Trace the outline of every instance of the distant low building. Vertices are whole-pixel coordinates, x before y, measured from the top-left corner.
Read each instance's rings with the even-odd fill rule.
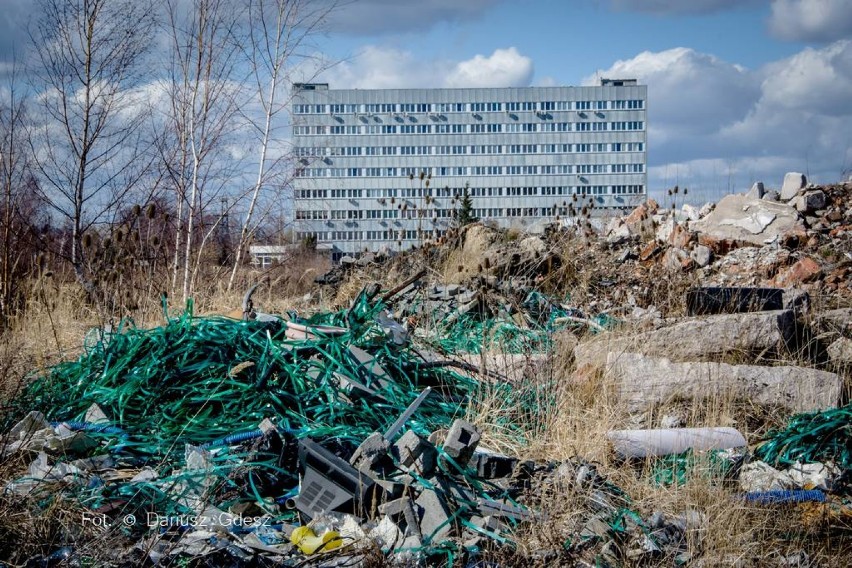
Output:
[[[274,262],[278,263],[291,257],[298,251],[299,244],[289,244],[287,245],[252,245],[249,249],[252,264],[259,267],[264,268],[271,266]]]
[[[250,245],[249,250],[252,265],[261,268],[268,268],[274,263],[281,263],[297,255],[303,248],[302,244],[294,243],[296,244],[278,245]],[[331,245],[327,243],[319,243],[315,248],[316,253],[327,254],[331,254]]]

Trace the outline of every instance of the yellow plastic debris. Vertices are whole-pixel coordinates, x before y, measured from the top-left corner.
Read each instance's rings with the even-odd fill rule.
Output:
[[[327,531],[321,536],[317,536],[309,526],[301,526],[294,529],[290,537],[291,543],[298,547],[303,554],[310,555],[320,550],[326,551],[338,548],[344,543],[337,531]]]

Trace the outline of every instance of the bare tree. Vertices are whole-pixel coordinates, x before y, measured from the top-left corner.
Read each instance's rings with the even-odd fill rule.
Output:
[[[235,253],[234,262],[228,284],[228,291],[232,288],[245,249],[251,240],[258,225],[255,215],[262,189],[271,182],[278,187],[284,186],[278,168],[286,156],[270,157],[270,145],[273,140],[276,119],[289,107],[290,98],[285,95],[289,92],[285,83],[295,62],[306,57],[305,49],[309,41],[317,32],[334,6],[335,2],[319,2],[308,0],[246,0],[250,25],[248,34],[247,57],[250,63],[253,88],[263,114],[259,121],[249,120],[259,137],[257,173]],[[315,74],[321,69],[316,66]]]
[[[3,95],[0,105],[0,181],[2,185],[2,202],[0,206],[0,229],[2,236],[0,243],[0,316],[0,330],[7,327],[9,318],[16,310],[16,306],[22,298],[22,292],[19,287],[22,276],[32,262],[32,258],[27,259],[25,255],[32,252],[32,241],[26,237],[33,231],[32,222],[33,202],[26,194],[32,187],[29,153],[25,143],[26,113],[25,98],[19,94],[17,78],[17,64],[13,63],[7,87],[0,89]]]
[[[197,251],[195,266],[200,262],[200,251],[216,227],[211,228],[199,239],[195,238],[198,227],[204,221],[203,213],[226,189],[238,167],[227,146],[237,127],[236,119],[242,82],[235,76],[237,69],[237,54],[236,43],[239,14],[233,3],[220,0],[194,0],[187,2],[168,1],[168,28],[172,61],[169,76],[166,81],[169,103],[165,120],[169,136],[160,146],[160,157],[175,192],[177,230],[172,268],[172,290],[177,291],[179,282],[184,303],[192,292],[193,250]]]
[[[147,109],[134,89],[142,85],[141,64],[151,42],[154,21],[150,5],[143,0],[41,0],[41,12],[32,36],[39,65],[35,71],[44,121],[34,126],[31,141],[35,167],[45,200],[55,214],[70,227],[70,247],[64,255],[73,268],[76,278],[93,299],[98,297],[97,287],[86,266],[82,237],[91,227],[108,220],[142,182],[150,164],[143,128],[146,122]]]

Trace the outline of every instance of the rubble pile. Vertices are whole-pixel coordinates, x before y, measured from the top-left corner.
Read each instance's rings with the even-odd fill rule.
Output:
[[[436,242],[425,242],[421,248],[399,254],[368,254],[341,264],[317,279],[327,297],[345,289],[348,282],[379,281],[389,287],[409,278],[425,265],[433,269],[423,286],[438,286],[436,295],[453,296],[432,298],[419,309],[428,313],[439,302],[450,302],[439,312],[460,317],[478,309],[486,317],[524,312],[522,306],[531,292],[546,292],[560,304],[590,317],[601,316],[629,320],[655,321],[662,316],[680,316],[686,312],[683,292],[696,285],[783,288],[787,297],[826,294],[847,303],[852,296],[852,181],[828,186],[804,185],[797,190],[785,189],[790,198],[782,201],[780,192],[758,190],[762,183],[746,194],[725,196],[718,204],[707,204],[699,208],[686,204],[680,209],[668,209],[649,199],[627,215],[606,221],[597,235],[587,229],[590,224],[555,224],[540,235],[526,235],[476,224],[452,230]],[[338,302],[346,302],[346,293],[337,297]],[[523,326],[528,317],[515,321]]]
[[[762,184],[756,184],[748,194],[728,195],[714,205],[709,204],[699,210],[685,204],[681,211],[663,210],[651,200],[626,217],[614,220],[608,228],[605,237],[610,246],[619,247],[626,263],[630,259],[646,268],[655,263],[671,271],[698,271],[703,284],[766,286],[785,288],[799,288],[813,292],[821,290],[849,297],[852,277],[852,182],[821,187],[804,184],[802,174],[788,174],[782,192],[764,192]],[[653,231],[654,239],[645,239]]]
[[[800,174],[788,174],[779,192],[761,185],[702,208],[663,209],[653,200],[608,223],[601,234],[557,226],[541,235],[523,235],[474,223],[403,255],[371,254],[345,260],[316,282],[343,307],[306,316],[257,312],[246,294],[241,319],[193,316],[192,308],[158,328],[143,330],[127,325],[88,336],[82,357],[53,367],[12,401],[1,425],[0,458],[18,468],[4,482],[3,496],[36,514],[70,502],[112,544],[96,560],[80,549],[80,526],[58,535],[51,553],[40,558],[10,557],[17,564],[52,566],[60,563],[130,565],[254,566],[445,565],[708,565],[703,555],[710,514],[705,502],[663,508],[635,500],[610,479],[673,488],[700,477],[734,508],[786,506],[805,524],[847,532],[852,523],[852,412],[848,383],[852,368],[852,183],[815,188]],[[556,461],[522,459],[546,416],[563,412],[564,397],[582,399],[584,391],[604,395],[617,428],[600,435],[613,460],[605,465],[579,457]],[[678,409],[716,407],[729,402],[788,418],[784,427],[740,432],[740,424],[688,428]],[[804,550],[779,564],[808,562]],[[484,407],[491,413],[479,423],[475,416]]]

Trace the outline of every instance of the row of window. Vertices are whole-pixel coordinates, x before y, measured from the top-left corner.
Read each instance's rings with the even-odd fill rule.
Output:
[[[297,232],[296,234],[298,239],[315,238],[319,241],[330,241],[334,242],[343,241],[398,241],[403,241],[431,239],[435,239],[446,233],[446,230],[436,229],[414,230],[402,230],[360,231],[343,231]]]
[[[441,177],[458,176],[533,175],[597,174],[614,173],[644,173],[644,164],[638,162],[632,164],[583,164],[573,165],[569,164],[549,165],[519,165],[501,166],[497,165],[481,166],[439,166],[424,169],[428,172]],[[336,168],[309,168],[297,168],[293,174],[298,178],[383,177],[406,177],[419,174],[419,168],[398,167]]]
[[[516,186],[504,187],[468,187],[469,194],[474,197],[549,196],[642,194],[645,186],[639,184],[625,185],[561,186],[523,187]],[[388,199],[420,197],[457,197],[463,194],[463,188],[417,188],[355,189],[341,190],[311,189],[295,190],[295,199],[374,198],[384,200]],[[312,210],[298,209],[297,218],[312,219],[344,219],[381,218],[378,216],[370,217],[371,213],[364,213],[365,217],[358,216],[361,210],[341,210],[340,217],[314,217],[320,213],[308,213]],[[417,207],[416,202],[394,203],[393,201],[384,205],[410,206]],[[298,217],[300,211],[309,217]],[[374,211],[386,211],[384,209]],[[350,214],[354,216],[342,216]]]
[[[330,113],[335,115],[361,113],[373,114],[380,113],[450,113],[471,112],[475,113],[490,112],[513,112],[591,110],[631,110],[644,108],[644,100],[638,99],[621,100],[513,102],[435,103],[417,103],[333,104],[294,104],[293,109],[295,114],[323,114]]]
[[[435,155],[460,155],[475,154],[479,155],[494,154],[579,153],[624,152],[643,152],[644,142],[618,142],[614,143],[547,144],[478,145],[411,146],[372,146],[362,147],[358,146],[338,147],[297,147],[295,151],[296,157],[357,156]]]
[[[589,132],[612,131],[640,131],[644,129],[644,121],[618,121],[610,122],[597,121],[589,122],[506,123],[446,124],[372,125],[332,125],[293,126],[293,133],[297,136],[358,135],[417,134],[454,134],[525,133],[548,132]]]

